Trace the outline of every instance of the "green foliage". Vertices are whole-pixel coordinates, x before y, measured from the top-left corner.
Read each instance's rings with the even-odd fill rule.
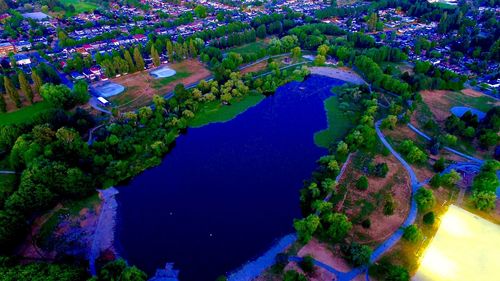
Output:
[[[411,163],[415,163],[422,164],[426,162],[428,158],[427,154],[418,147],[416,146],[412,140],[406,140],[401,143],[400,147],[399,147],[402,153],[406,156],[407,160]]]
[[[423,217],[423,222],[428,225],[433,225],[435,221],[435,216],[434,212],[431,211],[431,212],[426,213]]]
[[[436,201],[436,200],[433,194],[432,190],[427,189],[423,188],[419,188],[421,189],[418,189],[414,196],[417,204],[418,209],[421,211],[425,211],[430,209],[435,205]]]
[[[394,214],[395,206],[396,208],[396,203],[392,195],[388,195],[386,198],[386,199],[383,210],[384,215],[389,216],[393,214]]]
[[[50,263],[43,263],[32,263],[24,265],[6,266],[0,266],[0,280],[3,281],[32,280],[46,280],[69,281],[83,281],[88,279],[88,275],[83,268],[69,265]]]
[[[313,257],[309,255],[305,255],[302,260],[299,264],[300,268],[306,273],[312,273],[314,272],[314,268]]]
[[[489,211],[495,209],[497,197],[495,193],[491,191],[474,191],[472,195],[471,199],[477,209],[484,211]]]
[[[326,232],[327,236],[335,243],[342,241],[348,233],[352,228],[352,223],[348,219],[346,215],[339,213],[334,213],[336,214],[327,215],[325,220],[327,225],[330,225]]]
[[[371,266],[369,270],[370,275],[375,276],[378,280],[395,281],[410,281],[410,275],[408,271],[405,267],[391,264],[386,258],[382,258],[380,262]]]
[[[134,266],[130,267],[124,259],[119,259],[108,263],[102,267],[99,271],[97,276],[96,281],[112,281],[116,280],[131,281],[143,281],[147,280],[147,275],[136,267]]]
[[[356,183],[356,188],[360,190],[367,190],[368,188],[368,180],[366,176],[362,176],[360,177],[359,177]]]
[[[384,118],[381,124],[381,128],[385,129],[389,129],[391,130],[395,129],[398,119],[397,121],[397,116],[392,115],[388,115],[385,119]]]
[[[283,279],[283,281],[307,281],[307,278],[303,275],[294,270],[289,270],[284,274]]]
[[[345,245],[343,248],[344,253],[347,260],[354,266],[358,266],[367,265],[370,261],[370,257],[372,253],[372,249],[368,246],[359,244],[355,242],[353,242],[349,245]]]
[[[434,163],[433,167],[435,172],[439,173],[443,171],[444,171],[445,167],[445,159],[442,157],[441,157]]]
[[[312,214],[307,217],[303,219],[299,220],[294,220],[294,227],[297,232],[298,236],[298,239],[304,244],[310,241],[313,235],[316,231],[318,228],[320,224],[320,220],[318,216]]]
[[[415,225],[411,225],[405,228],[404,227],[403,239],[412,243],[416,243],[422,240],[423,239],[423,235],[420,229]]]
[[[481,169],[480,173],[474,178],[472,186],[472,192],[495,192],[500,183],[497,176],[496,177],[496,173],[500,168],[500,162],[494,160],[490,160],[485,163]]]

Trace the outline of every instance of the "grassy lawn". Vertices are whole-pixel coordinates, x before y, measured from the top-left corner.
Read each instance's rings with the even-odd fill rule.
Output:
[[[260,40],[255,42],[247,44],[237,47],[229,49],[227,52],[233,52],[241,54],[245,54],[256,53],[260,50],[263,49],[267,49],[268,45],[264,40]]]
[[[52,108],[50,104],[46,102],[39,102],[30,106],[22,108],[16,111],[8,113],[0,113],[0,125],[5,125],[18,124],[30,121],[38,114],[42,112],[46,111]]]
[[[187,77],[191,76],[192,73],[191,72],[186,70],[187,71],[177,71],[175,75],[168,77],[154,80],[152,84],[152,87],[155,89],[159,89],[179,79],[187,78]]]
[[[264,95],[256,94],[252,94],[245,97],[238,101],[234,102],[230,106],[222,105],[219,101],[215,101],[205,104],[196,115],[191,121],[190,119],[189,126],[195,128],[204,126],[213,123],[222,122],[226,122],[234,118],[238,115],[244,112],[248,109],[256,105],[262,101],[265,97]]]
[[[466,95],[460,92],[452,92],[445,96],[449,101],[452,107],[459,106],[466,106],[470,107],[475,108],[486,113],[489,110],[495,105],[496,100],[491,97],[484,95],[478,97],[474,97]],[[451,116],[451,111],[450,114]]]
[[[353,125],[352,120],[349,116],[345,115],[338,109],[339,105],[339,101],[337,96],[332,96],[324,101],[324,105],[327,116],[328,125],[328,129],[323,130],[318,132],[314,135],[314,140],[316,145],[320,147],[328,148],[331,144],[342,139],[346,135]]]
[[[60,2],[64,4],[65,5],[70,5],[72,4],[75,8],[77,14],[79,13],[91,11],[95,10],[99,6],[95,3],[89,2],[90,1],[74,0],[61,0]]]

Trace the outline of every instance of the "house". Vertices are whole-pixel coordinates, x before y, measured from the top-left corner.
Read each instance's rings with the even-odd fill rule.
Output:
[[[11,43],[6,42],[4,43],[0,43],[0,56],[7,56],[9,53],[14,52],[15,52],[15,48],[14,47]]]
[[[14,46],[17,52],[31,50],[32,46],[32,44],[28,41],[19,41],[14,44]]]
[[[80,80],[85,79],[85,75],[84,77],[81,73],[75,72],[73,72],[70,74],[73,79],[76,80]]]
[[[17,66],[22,66],[29,65],[31,64],[31,60],[27,55],[21,54],[17,54],[13,56],[16,62]]]
[[[91,71],[94,75],[99,76],[101,75],[101,68],[98,66],[94,66],[90,68],[90,73]]]
[[[86,76],[84,77],[90,80],[96,79],[95,78],[96,76],[88,69],[84,69],[83,71],[83,75]]]
[[[132,37],[136,42],[145,41],[147,40],[147,37],[143,34],[135,34],[137,35],[133,35]]]

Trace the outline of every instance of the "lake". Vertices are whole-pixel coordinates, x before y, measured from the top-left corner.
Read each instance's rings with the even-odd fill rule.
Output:
[[[294,231],[292,223],[293,219],[301,216],[299,205],[299,191],[316,166],[315,161],[327,151],[314,145],[314,132],[327,128],[327,121],[323,101],[332,95],[329,88],[343,84],[342,81],[320,76],[311,76],[303,82],[293,82],[279,88],[275,94],[228,122],[211,124],[201,128],[189,129],[187,134],[178,138],[176,146],[165,158],[161,165],[141,173],[126,185],[119,188],[116,237],[120,255],[149,274],[154,274],[157,268],[163,268],[166,262],[174,262],[182,281],[195,281],[214,280],[219,276],[237,269],[248,261],[261,255],[281,237]]]

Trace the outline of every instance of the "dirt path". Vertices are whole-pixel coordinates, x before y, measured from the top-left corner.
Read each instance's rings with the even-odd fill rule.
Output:
[[[311,74],[326,76],[328,77],[337,79],[351,83],[359,85],[366,84],[366,83],[363,78],[356,73],[352,70],[348,68],[341,68],[321,67],[310,67]]]

